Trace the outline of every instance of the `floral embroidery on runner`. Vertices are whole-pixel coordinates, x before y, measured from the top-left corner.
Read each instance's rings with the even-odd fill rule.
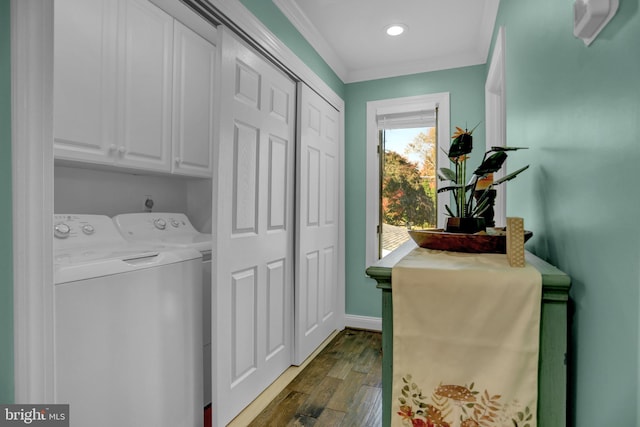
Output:
[[[485,389],[482,393],[474,389],[475,384],[465,385],[439,385],[430,396],[425,396],[417,384],[412,381],[412,376],[408,374],[402,378],[404,385],[401,390],[402,396],[398,398],[399,404],[399,410],[396,415],[401,417],[403,425],[417,427],[535,427],[530,423],[534,415],[528,406],[522,408],[517,400],[505,403],[501,402],[502,395],[492,395]]]

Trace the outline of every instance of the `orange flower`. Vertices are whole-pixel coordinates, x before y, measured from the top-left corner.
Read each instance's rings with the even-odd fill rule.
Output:
[[[470,134],[472,133],[465,129],[466,130],[461,129],[461,128],[456,126],[456,131],[452,137],[452,139],[454,139],[464,134],[467,134],[472,135]]]
[[[404,419],[408,419],[410,420],[413,418],[414,414],[412,410],[412,407],[407,405],[403,405],[401,406],[400,407],[400,412],[396,413],[399,415]]]

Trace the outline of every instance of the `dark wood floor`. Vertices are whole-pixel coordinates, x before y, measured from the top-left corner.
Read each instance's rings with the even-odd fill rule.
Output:
[[[381,426],[382,407],[381,368],[381,333],[347,329],[338,334],[323,350],[251,423],[250,427],[320,426],[377,427]]]

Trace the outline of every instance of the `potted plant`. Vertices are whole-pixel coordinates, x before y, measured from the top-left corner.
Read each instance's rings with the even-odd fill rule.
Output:
[[[448,153],[448,157],[454,168],[440,168],[439,179],[443,181],[450,181],[452,184],[439,189],[438,192],[452,191],[455,204],[454,209],[445,204],[445,208],[449,216],[446,228],[446,232],[473,233],[487,229],[485,215],[491,218],[488,222],[492,222],[495,193],[494,187],[514,178],[529,167],[528,165],[493,182],[493,173],[499,171],[507,158],[507,151],[513,151],[522,149],[526,147],[493,147],[484,154],[481,164],[476,169],[468,182],[466,174],[466,163],[473,148],[473,139],[472,134],[477,125],[471,131],[457,127]]]

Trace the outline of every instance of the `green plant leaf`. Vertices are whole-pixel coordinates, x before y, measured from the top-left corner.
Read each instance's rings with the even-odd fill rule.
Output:
[[[455,216],[453,212],[451,210],[448,205],[445,205],[445,208],[447,212],[449,215],[449,216],[453,217]]]
[[[493,185],[495,186],[513,179],[518,175],[525,170],[529,168],[529,165],[525,166],[525,167],[521,168],[516,171],[509,174],[495,181],[494,181]]]
[[[504,163],[507,158],[507,154],[503,151],[499,151],[494,153],[483,161],[481,165],[473,173],[478,176],[483,176],[498,171],[502,167]]]
[[[468,154],[472,152],[473,145],[472,144],[473,138],[470,133],[466,133],[460,135],[454,139],[449,149],[448,155],[449,159],[456,158]]]
[[[457,190],[458,189],[463,188],[463,185],[453,185],[455,186],[450,186],[439,188],[437,192],[440,193],[447,191]]]
[[[456,173],[452,170],[448,168],[440,168],[440,171],[442,175],[438,174],[441,176],[441,180],[449,180],[455,182],[456,182]]]
[[[471,216],[474,217],[480,216],[483,213],[490,207],[490,200],[486,197],[482,202],[478,203],[474,209],[471,213]]]
[[[458,184],[459,185],[455,185],[443,187],[438,189],[437,192],[440,193],[442,192],[455,190],[462,189],[464,188],[465,192],[473,188],[473,185],[471,184],[466,185]]]
[[[502,146],[504,147],[496,146],[492,146],[489,152],[508,151],[514,151],[524,149],[528,149],[528,147],[512,147]]]

